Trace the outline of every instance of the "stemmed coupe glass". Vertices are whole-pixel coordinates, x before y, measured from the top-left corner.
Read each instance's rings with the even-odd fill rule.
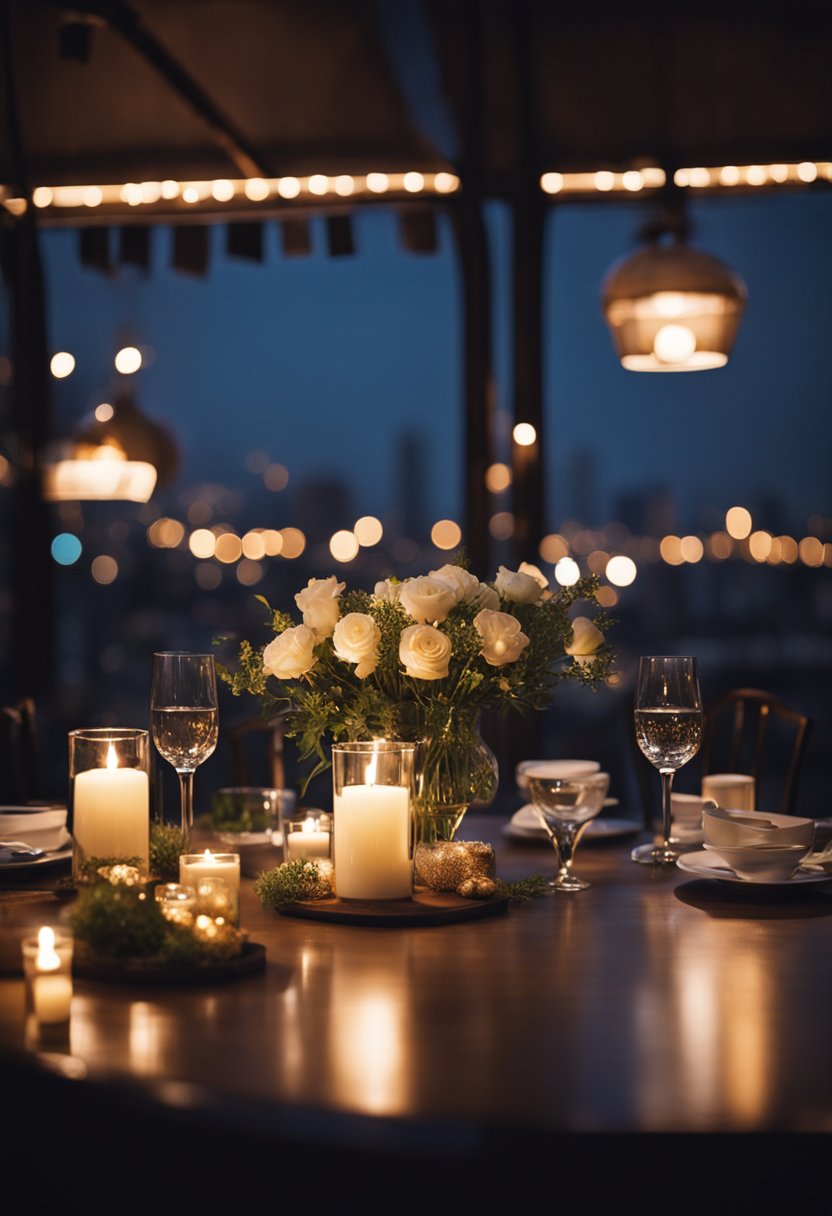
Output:
[[[527,771],[529,791],[534,808],[558,855],[558,873],[548,884],[551,891],[572,892],[587,889],[590,884],[574,875],[571,869],[575,850],[585,827],[602,809],[609,784],[609,774],[603,773],[571,777],[552,777],[532,768]]]
[[[193,780],[195,769],[214,752],[218,739],[218,706],[214,656],[210,654],[195,654],[180,652],[162,652],[154,654],[151,699],[151,734],[158,752],[173,765],[179,777],[180,785],[182,832],[187,836],[193,824]]]
[[[638,846],[631,853],[632,860],[640,863],[666,865],[674,864],[680,852],[670,844],[671,818],[671,789],[675,772],[696,755],[701,744],[703,719],[696,658],[689,656],[647,656],[640,659],[635,705],[635,731],[639,749],[660,772],[662,784],[662,842]]]

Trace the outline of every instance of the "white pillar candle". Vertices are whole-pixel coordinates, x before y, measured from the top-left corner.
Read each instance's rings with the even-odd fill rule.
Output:
[[[321,829],[320,820],[309,815],[301,824],[293,824],[289,821],[284,821],[285,849],[286,860],[294,860],[302,858],[330,858],[330,832]]]
[[[208,848],[201,854],[185,854],[180,857],[180,884],[192,887],[197,890],[201,879],[223,879],[228,887],[233,909],[233,919],[235,924],[239,924],[240,855],[233,853],[213,853]]]
[[[334,797],[334,851],[336,892],[340,898],[373,900],[406,898],[412,896],[413,870],[410,849],[410,817],[409,792],[406,786],[357,784],[344,786]]]
[[[146,866],[149,860],[149,785],[147,773],[139,769],[119,767],[115,750],[111,744],[106,768],[89,769],[75,775],[74,782],[73,807],[73,835],[76,847],[84,857],[141,857]]]

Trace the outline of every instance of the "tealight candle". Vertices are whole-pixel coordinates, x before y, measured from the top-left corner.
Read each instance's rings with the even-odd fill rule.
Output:
[[[180,857],[180,883],[192,887],[198,892],[201,880],[222,879],[227,884],[230,903],[230,918],[233,924],[239,924],[240,855],[235,853],[212,853],[208,848],[202,854],[185,854]]]
[[[286,860],[295,860],[301,858],[329,858],[330,854],[331,835],[328,827],[329,816],[318,817],[310,815],[301,821],[284,820],[284,847]]]
[[[36,939],[26,939],[22,944],[24,970],[30,990],[32,1006],[37,1023],[45,1025],[55,1025],[69,1021],[73,989],[71,975],[71,965],[73,945],[72,938],[65,935],[56,936],[55,932],[50,926],[44,926],[39,931]]]
[[[157,886],[155,890],[155,898],[164,917],[170,922],[188,927],[193,924],[196,901],[196,894],[192,887],[176,883],[165,883]]]

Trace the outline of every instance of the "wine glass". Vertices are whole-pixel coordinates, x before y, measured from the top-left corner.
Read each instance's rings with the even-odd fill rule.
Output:
[[[633,860],[641,863],[667,865],[675,864],[679,851],[671,846],[671,788],[675,772],[685,764],[699,751],[702,735],[702,709],[696,659],[689,656],[648,656],[640,658],[635,707],[635,729],[638,745],[644,755],[660,771],[662,783],[662,842],[639,846],[630,853]]]
[[[187,836],[193,824],[193,778],[196,768],[214,752],[218,739],[218,706],[214,656],[210,654],[194,654],[179,652],[154,653],[151,699],[151,734],[157,750],[178,772],[180,784],[182,833]]]
[[[571,870],[575,850],[585,827],[602,809],[609,784],[609,773],[598,773],[584,776],[564,777],[547,776],[544,769],[530,768],[527,772],[528,786],[533,805],[558,855],[559,868],[556,877],[547,884],[551,890],[571,892],[587,889],[590,884],[574,875]]]

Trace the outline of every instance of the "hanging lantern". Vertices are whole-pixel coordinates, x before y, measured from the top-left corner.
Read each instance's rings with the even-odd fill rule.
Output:
[[[666,372],[703,370],[725,366],[732,350],[747,297],[747,289],[742,279],[716,258],[675,239],[669,244],[656,243],[624,258],[611,266],[602,286],[602,306],[621,365],[627,370]]]
[[[117,398],[110,417],[95,422],[77,432],[58,458],[44,466],[43,496],[49,501],[120,500],[147,503],[157,484],[171,480],[179,461],[175,442],[166,429],[143,415],[132,398],[126,391]]]

